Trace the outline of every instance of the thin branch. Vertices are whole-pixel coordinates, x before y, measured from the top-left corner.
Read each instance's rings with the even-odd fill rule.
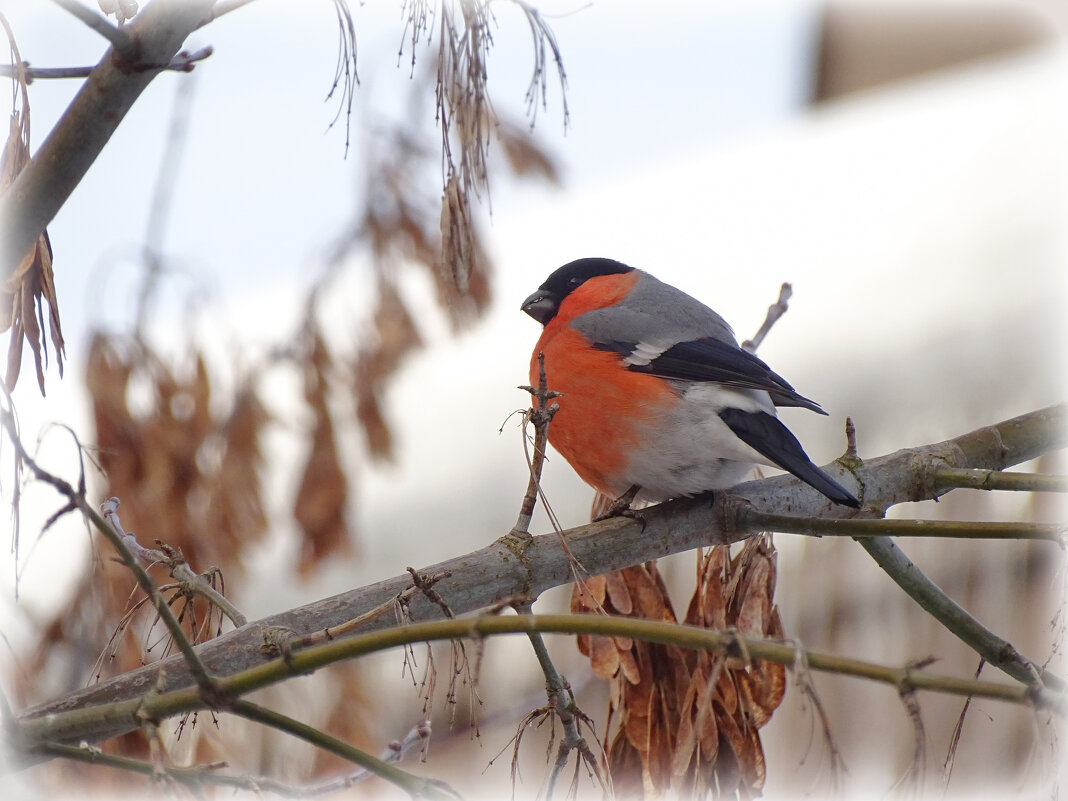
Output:
[[[23,61],[21,65],[28,85],[36,80],[87,78],[94,68],[90,66],[70,67],[58,67],[52,68],[31,66],[29,62]],[[211,56],[214,51],[212,46],[208,45],[191,52],[182,49],[163,69],[167,71],[184,72],[192,72],[195,68],[197,62],[204,60]],[[0,77],[13,77],[18,74],[18,65],[0,64]]]
[[[969,696],[965,700],[953,730],[945,759],[943,763],[942,782],[942,797],[945,798],[952,775],[954,765],[966,717],[973,699]],[[973,677],[978,680],[986,661],[980,658],[978,666]]]
[[[803,649],[795,644],[745,636],[677,623],[611,616],[575,614],[547,615],[524,614],[513,616],[486,615],[467,619],[450,619],[421,623],[358,635],[338,641],[325,643],[290,655],[288,666],[279,660],[248,671],[239,682],[225,680],[223,691],[250,690],[266,677],[278,675],[280,670],[294,675],[338,661],[413,642],[443,640],[458,637],[480,638],[493,635],[537,632],[627,637],[738,656],[743,654],[752,659],[764,659],[791,667],[801,658],[810,669],[869,679],[911,689],[937,691],[954,695],[982,697],[1050,709],[1061,715],[1068,713],[1068,700],[1061,693],[1033,683],[1027,686],[930,673],[917,666],[893,667],[823,652]]]
[[[527,412],[527,418],[534,424],[535,432],[533,455],[529,461],[529,475],[528,484],[517,521],[511,532],[512,535],[522,539],[530,539],[529,526],[535,505],[540,492],[540,481],[547,445],[547,432],[548,426],[559,407],[557,403],[549,403],[562,394],[548,390],[543,353],[538,353],[539,375],[539,387],[520,386],[519,389],[528,391],[534,399],[534,407]]]
[[[818,537],[827,536],[846,536],[858,538],[885,536],[966,539],[1051,541],[1064,547],[1068,524],[950,521],[871,518],[830,519],[767,513],[751,507],[744,507],[739,510],[740,523],[749,531],[767,530]]]
[[[768,511],[839,518],[854,511],[836,507],[789,475],[745,483],[729,492],[718,493],[714,504],[706,497],[678,500],[643,509],[644,524],[625,518],[584,525],[564,532],[534,536],[517,552],[514,537],[505,537],[483,548],[419,570],[422,575],[450,574],[437,588],[456,615],[538,596],[547,589],[573,581],[572,562],[561,546],[561,539],[593,576],[664,556],[714,544],[725,544],[747,538],[747,532],[730,527],[724,513],[729,503],[754,505]],[[926,477],[945,466],[1001,469],[1065,446],[1068,406],[1060,405],[1032,412],[940,443],[907,449],[857,464],[851,462],[848,476],[840,464],[826,468],[844,480],[864,487],[864,498],[876,508],[934,496]],[[390,615],[374,611],[412,587],[410,574],[404,574],[282,612],[200,645],[196,650],[221,678],[264,663],[263,640],[271,631],[309,632],[335,626],[373,611],[362,630],[370,631],[391,625]],[[27,710],[21,720],[53,714],[73,714],[72,710],[106,701],[139,700],[154,684],[160,666],[152,664]],[[118,716],[94,724],[76,736],[94,740],[131,730],[131,722]],[[159,663],[167,670],[168,687],[183,688],[193,683],[188,667],[177,657]],[[415,622],[441,618],[441,609],[418,593],[410,599],[409,612]]]
[[[781,286],[777,301],[769,306],[765,319],[758,331],[752,339],[745,340],[740,347],[751,353],[755,353],[773,326],[788,309],[788,302],[792,295],[792,287],[790,283],[784,282]]]
[[[763,659],[792,667],[801,658],[808,668],[890,684],[901,690],[924,690],[953,695],[981,697],[1050,710],[1063,717],[1068,711],[1065,695],[1036,682],[1029,685],[1004,683],[933,673],[915,666],[894,667],[818,651],[805,650],[791,643],[746,636],[676,623],[622,617],[579,614],[575,615],[486,615],[473,618],[455,618],[414,624],[361,634],[342,640],[323,643],[218,680],[218,694],[231,699],[295,676],[306,674],[330,664],[410,643],[535,632],[618,636],[715,652],[738,658]],[[139,712],[151,719],[160,719],[205,707],[206,702],[196,686],[148,694],[142,698],[105,703],[98,706],[20,718],[17,743],[31,760],[37,743],[89,740]],[[232,701],[234,713],[267,721],[283,719],[275,713],[260,712],[243,700]],[[340,755],[357,760],[350,753]]]
[[[561,53],[554,33],[537,9],[523,0],[514,0],[515,4],[522,10],[527,19],[531,34],[534,56],[534,64],[526,95],[527,112],[532,130],[535,124],[539,102],[543,109],[548,107],[548,69],[546,45],[551,53],[560,83],[563,124],[565,133],[569,125],[570,117],[567,101],[567,81]]]
[[[254,791],[265,791],[288,797],[304,797],[304,791],[269,779],[262,778],[231,776],[214,772],[217,764],[192,767],[165,766],[164,771],[167,779],[194,788],[206,786],[221,786]],[[35,747],[39,753],[89,764],[94,764],[152,777],[157,776],[157,766],[151,762],[103,752],[99,749],[85,744],[77,746],[51,742],[47,742]]]
[[[857,538],[858,542],[896,583],[926,611],[991,664],[1024,684],[1030,684],[1037,680],[1057,691],[1063,691],[1066,686],[1064,681],[1018,651],[1012,644],[990,631],[952,599],[917,567],[896,545],[891,538],[881,537]]]
[[[14,447],[18,458],[34,475],[37,479],[51,486],[67,498],[70,509],[78,509],[110,542],[147,596],[151,599],[154,607],[166,626],[199,688],[210,695],[214,688],[213,682],[166,601],[154,581],[127,546],[121,535],[89,504],[85,496],[85,480],[83,471],[77,490],[66,481],[40,467],[25,449],[17,434],[13,415],[8,408],[0,411],[0,424],[5,430]]]
[[[548,701],[547,711],[558,719],[564,733],[560,742],[546,793],[546,799],[552,798],[554,788],[561,773],[566,766],[570,753],[577,750],[580,763],[585,763],[596,777],[603,788],[607,786],[600,764],[580,730],[580,723],[589,720],[577,705],[569,684],[553,663],[542,635],[537,631],[528,631],[528,636],[546,680],[545,688]],[[525,615],[532,615],[532,605],[527,603],[515,606],[516,612]],[[518,734],[515,742],[518,749]]]
[[[76,0],[53,0],[54,3],[70,13],[96,32],[109,41],[116,51],[126,60],[135,60],[137,55],[138,47],[134,38],[124,29],[111,25],[106,18],[86,7]]]
[[[181,591],[202,596],[226,615],[237,628],[247,624],[247,618],[201,574],[196,573],[188,564],[181,554],[164,552],[163,550],[146,548],[140,545],[134,534],[125,531],[118,516],[119,498],[111,497],[101,505],[101,510],[107,522],[135,556],[146,566],[153,564],[162,564],[168,567],[171,576],[177,580]]]
[[[163,770],[167,779],[196,789],[208,786],[228,787],[247,790],[258,794],[269,793],[289,798],[303,799],[332,794],[361,782],[376,774],[361,768],[356,772],[315,785],[297,786],[260,776],[237,776],[220,773],[219,769],[227,767],[226,763],[210,763],[189,767],[165,765]],[[158,776],[158,768],[153,762],[103,752],[99,749],[85,744],[78,746],[50,742],[34,747],[38,753],[84,763],[99,765],[151,777]],[[429,721],[421,721],[410,730],[403,740],[390,743],[378,757],[385,763],[400,762],[414,746],[426,740],[430,735]]]
[[[1068,476],[958,468],[945,468],[936,472],[933,477],[937,488],[943,490],[958,488],[967,488],[983,490],[1019,491],[1034,492],[1068,492]]]
[[[355,764],[408,792],[414,798],[421,797],[452,800],[460,797],[443,782],[415,776],[320,730],[282,714],[243,699],[238,699],[228,704],[228,712],[288,733]]]

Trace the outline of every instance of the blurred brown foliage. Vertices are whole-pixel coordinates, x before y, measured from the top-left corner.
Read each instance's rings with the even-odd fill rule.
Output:
[[[44,395],[44,367],[47,360],[47,341],[42,334],[47,325],[59,372],[62,378],[65,346],[61,328],[53,270],[53,254],[48,235],[45,231],[0,288],[0,333],[11,329],[5,382],[9,392],[15,387],[20,373],[24,344],[29,344],[34,357],[39,388]],[[6,20],[0,14],[0,22],[6,31],[14,62],[19,65],[15,79],[17,91],[15,97],[21,99],[21,112],[13,108],[10,120],[9,134],[0,157],[0,194],[8,188],[30,160],[30,113],[26,78],[14,38]],[[45,318],[45,305],[47,309],[47,324]]]
[[[331,291],[331,271],[310,286],[298,331],[283,331],[269,357],[250,364],[246,354],[238,354],[232,366],[209,361],[207,349],[185,332],[168,333],[164,348],[138,325],[130,335],[96,332],[89,346],[84,377],[92,408],[93,447],[86,449],[103,472],[103,486],[91,487],[93,497],[119,497],[123,526],[147,547],[159,543],[180,553],[196,572],[221,567],[226,581],[218,585],[233,600],[251,582],[243,562],[271,528],[294,522],[301,538],[292,572],[271,579],[296,584],[335,557],[353,553],[356,540],[349,519],[353,490],[340,447],[339,432],[354,423],[363,430],[370,458],[392,459],[393,436],[382,401],[390,381],[407,358],[424,344],[419,321],[403,291],[402,275],[419,273],[431,279],[440,311],[455,332],[474,322],[491,300],[491,268],[472,207],[488,189],[487,153],[492,138],[501,143],[505,166],[516,176],[557,181],[557,169],[526,128],[497,120],[485,92],[485,60],[492,21],[484,3],[462,3],[462,16],[440,29],[427,23],[425,3],[410,6],[413,50],[422,35],[445,37],[436,58],[427,60],[425,79],[410,82],[412,117],[397,124],[367,119],[362,203],[347,231],[339,235],[334,268],[353,252],[370,261],[371,321],[357,320],[355,341],[322,326],[319,301]],[[36,650],[25,662],[18,700],[28,702],[158,659],[172,646],[129,573],[101,548],[53,619],[42,622]],[[14,383],[24,340],[34,348],[42,387],[43,303],[48,305],[53,343],[60,358],[63,352],[47,236],[43,237],[0,297],[0,323],[13,328],[7,380]],[[317,689],[335,704],[320,724],[339,736],[373,748],[366,731],[376,712],[358,664],[336,667]],[[182,596],[159,566],[151,570],[195,642],[215,636],[223,625],[218,613]],[[342,46],[336,80],[344,82],[343,113],[349,114],[356,82],[354,30],[345,0],[335,0]],[[275,420],[263,400],[266,376],[278,370],[298,373],[304,402]],[[305,447],[296,465],[267,464],[263,437],[273,427],[297,431]],[[15,115],[4,157],[2,191],[28,158],[29,118]],[[268,469],[292,479],[291,521],[271,518],[279,508],[263,485]],[[106,744],[107,750],[142,757],[147,753],[144,735],[135,733]],[[427,93],[434,92],[439,142],[424,139]],[[157,263],[145,265],[146,283],[162,272],[163,242],[145,245]],[[208,762],[212,756],[206,738],[196,741],[195,757]],[[317,761],[316,770],[336,770],[337,762],[328,756]],[[63,774],[82,775],[80,766],[64,763]],[[251,761],[270,762],[266,753],[248,755]],[[270,397],[272,413],[287,408]],[[144,319],[145,291],[136,319]],[[440,175],[437,190],[426,178]],[[106,779],[120,785],[129,777]]]
[[[615,637],[579,635],[578,646],[597,676],[610,682],[609,721],[618,714],[614,735],[606,745],[609,767],[617,793],[624,798],[657,798],[671,791],[686,797],[701,797],[710,792],[747,798],[759,796],[765,780],[765,761],[759,731],[784,698],[786,669],[773,663]],[[727,546],[715,546],[699,557],[696,587],[683,623],[702,627],[763,637],[783,637],[782,624],[773,600],[776,572],[776,553],[768,537],[749,538],[733,559]],[[674,622],[678,620],[654,562],[576,583],[572,595],[572,610]]]
[[[303,371],[305,400],[314,415],[309,454],[293,507],[293,515],[302,533],[299,570],[305,576],[325,558],[332,555],[342,555],[350,550],[351,541],[346,521],[346,507],[348,500],[348,481],[340,463],[334,423],[327,399],[329,374],[332,369],[332,358],[318,328],[310,319],[300,360]]]

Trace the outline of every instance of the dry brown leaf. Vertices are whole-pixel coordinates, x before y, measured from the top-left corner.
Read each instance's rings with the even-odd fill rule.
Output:
[[[386,280],[379,280],[374,318],[375,331],[370,343],[362,347],[357,354],[352,367],[352,376],[356,398],[357,419],[363,428],[372,457],[389,460],[393,454],[392,436],[384,415],[380,399],[389,380],[401,366],[406,356],[422,345],[422,339],[411,315],[394,285]]]
[[[772,605],[767,584],[768,568],[767,561],[762,559],[752,563],[747,574],[750,580],[741,585],[741,601],[735,620],[735,627],[741,634],[757,636],[763,636]]]
[[[245,386],[238,394],[231,414],[222,426],[223,450],[220,466],[213,484],[207,512],[207,525],[220,541],[220,548],[225,552],[239,555],[243,548],[262,537],[268,528],[259,473],[263,464],[260,437],[270,418],[252,386]]]
[[[606,592],[612,606],[618,614],[626,616],[633,613],[633,605],[629,590],[620,572],[613,572],[601,577],[605,584]]]
[[[637,660],[634,654],[633,644],[631,648],[619,649],[619,656],[620,670],[623,677],[631,684],[636,684],[640,681],[641,675]]]
[[[575,613],[594,612],[602,608],[606,597],[607,581],[605,576],[595,576],[584,579],[581,583],[572,584],[571,612]]]
[[[501,120],[495,128],[495,132],[513,173],[518,176],[533,176],[540,177],[555,185],[560,184],[560,179],[558,167],[548,154],[537,145],[527,126],[519,126],[507,121]]]
[[[461,192],[457,174],[453,172],[448,175],[443,194],[440,224],[442,240],[441,271],[444,282],[455,287],[458,293],[462,295],[467,291],[473,250],[472,243],[473,236],[472,225],[466,194]]]
[[[613,678],[620,667],[620,659],[619,652],[612,638],[601,636],[591,636],[589,642],[591,668],[598,677],[605,679]]]
[[[307,574],[326,556],[346,551],[351,546],[346,518],[346,508],[348,500],[348,483],[338,456],[334,425],[327,401],[328,377],[332,362],[328,349],[319,332],[313,328],[308,332],[307,355],[304,361],[305,398],[315,417],[311,440],[311,447],[294,504],[293,515],[302,533],[302,543],[299,567],[302,574]]]
[[[670,607],[670,602],[661,584],[657,581],[658,575],[643,564],[625,569],[621,572],[629,590],[629,595],[634,604],[633,615],[645,619],[670,621],[675,622],[675,616]]]
[[[20,374],[24,343],[28,343],[33,354],[40,391],[45,394],[44,371],[48,359],[47,342],[42,335],[42,329],[47,325],[59,373],[62,378],[65,346],[60,323],[58,303],[53,273],[53,255],[49,237],[44,231],[0,290],[0,331],[11,329],[5,382],[9,391],[13,390]],[[29,110],[27,96],[23,91],[23,113],[13,112],[9,123],[9,133],[0,160],[0,192],[5,191],[30,160],[29,147]]]
[[[758,729],[770,719],[785,693],[785,668],[771,663],[683,650],[677,647],[613,638],[617,659],[612,660],[600,644],[590,651],[592,638],[582,645],[587,656],[597,653],[596,675],[604,676],[615,666],[611,680],[609,718],[618,715],[616,734],[608,744],[609,763],[615,788],[621,797],[654,798],[670,793],[701,797],[711,791],[748,798],[759,793],[765,778],[765,765]],[[715,629],[781,638],[782,622],[772,601],[775,582],[775,552],[769,541],[752,537],[733,559],[727,546],[711,548],[698,563],[698,584],[687,608],[686,623]],[[664,583],[653,562],[607,575],[597,582],[597,591],[604,593],[603,607],[608,614],[620,614],[623,606],[629,616],[666,620],[676,619]],[[590,611],[577,597],[573,601],[574,611]]]
[[[251,388],[244,389],[229,415],[216,419],[211,410],[212,385],[206,364],[200,352],[192,353],[187,363],[172,368],[143,342],[96,334],[90,344],[85,383],[91,395],[98,459],[108,479],[104,494],[120,497],[123,524],[146,546],[159,540],[180,551],[197,571],[224,564],[230,580],[240,575],[242,553],[265,532],[266,523],[257,475],[262,459],[257,438],[268,417]],[[108,615],[120,616],[128,601],[131,580],[124,568],[108,565]],[[133,667],[143,658],[137,638],[128,638],[114,664],[116,669]],[[195,617],[187,616],[186,622],[197,627],[198,640],[214,633],[206,612],[198,603]],[[142,389],[135,407],[130,402],[132,384]]]

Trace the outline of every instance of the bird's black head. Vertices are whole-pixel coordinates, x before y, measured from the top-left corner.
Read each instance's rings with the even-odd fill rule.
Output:
[[[557,313],[560,305],[569,294],[588,280],[594,277],[631,272],[633,268],[615,260],[604,258],[583,258],[564,265],[556,270],[520,306],[523,311],[544,325],[548,324]]]

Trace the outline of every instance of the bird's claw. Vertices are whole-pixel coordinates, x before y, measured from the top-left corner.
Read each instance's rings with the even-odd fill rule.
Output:
[[[594,517],[594,522],[598,522],[615,517],[626,517],[641,522],[643,532],[646,525],[645,517],[637,510],[631,509],[630,505],[640,490],[639,486],[635,485],[617,498],[601,513]]]

